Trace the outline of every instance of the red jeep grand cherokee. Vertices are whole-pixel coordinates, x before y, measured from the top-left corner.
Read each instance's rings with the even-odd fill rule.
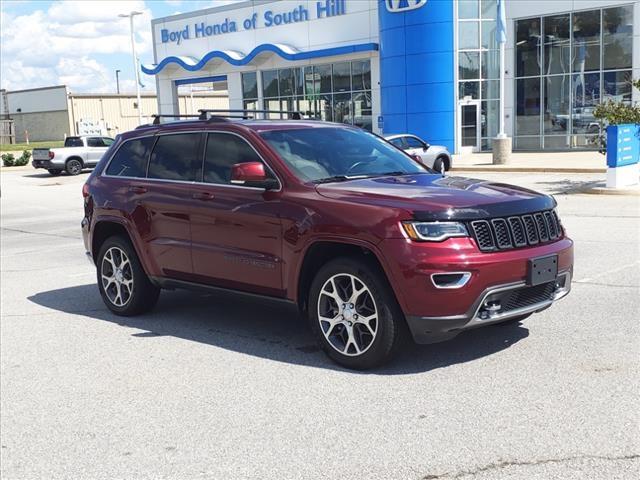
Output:
[[[463,330],[499,322],[519,320],[544,309],[570,291],[574,249],[557,216],[554,198],[519,187],[458,177],[441,177],[378,136],[344,125],[302,120],[249,120],[216,117],[146,126],[120,136],[102,159],[83,187],[85,214],[82,225],[86,250],[96,265],[99,290],[107,307],[117,315],[137,315],[154,308],[161,288],[209,288],[230,290],[295,302],[307,318],[320,345],[333,360],[349,368],[366,369],[390,360],[407,328],[417,343],[431,343],[451,338]]]

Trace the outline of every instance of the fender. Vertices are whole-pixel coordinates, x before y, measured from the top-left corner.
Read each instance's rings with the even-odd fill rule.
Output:
[[[398,301],[403,308],[405,304],[403,292],[396,287],[397,283],[386,259],[376,244],[368,241],[354,238],[335,235],[320,235],[312,238],[305,243],[298,256],[298,263],[294,266],[295,278],[292,297],[294,301],[298,298],[301,272],[303,263],[310,248],[316,243],[325,242],[337,243],[351,245],[365,248],[373,253],[381,266],[394,293]]]
[[[157,275],[159,270],[152,260],[146,253],[144,247],[144,243],[131,223],[127,218],[119,216],[109,215],[99,215],[94,218],[92,228],[91,241],[91,245],[93,245],[93,237],[96,227],[101,223],[116,223],[123,227],[129,236],[130,239],[145,273],[149,276]],[[98,252],[92,252],[93,255]]]

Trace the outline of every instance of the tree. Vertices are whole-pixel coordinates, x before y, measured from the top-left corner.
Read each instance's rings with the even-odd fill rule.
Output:
[[[600,137],[601,153],[606,153],[606,134],[605,129],[607,125],[632,124],[640,124],[640,105],[638,102],[629,104],[617,101],[608,100],[597,105],[594,111],[594,117],[598,119],[601,125],[601,131],[603,132]],[[633,87],[640,90],[640,79],[630,81]]]

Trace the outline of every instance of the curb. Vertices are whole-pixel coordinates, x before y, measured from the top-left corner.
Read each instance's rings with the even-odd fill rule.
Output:
[[[606,168],[584,168],[562,167],[520,167],[486,166],[459,166],[457,167],[452,167],[450,171],[457,172],[473,172],[494,173],[498,173],[502,172],[507,173],[606,173]]]
[[[598,195],[615,195],[640,196],[640,188],[618,188],[596,187],[580,190],[579,193]]]

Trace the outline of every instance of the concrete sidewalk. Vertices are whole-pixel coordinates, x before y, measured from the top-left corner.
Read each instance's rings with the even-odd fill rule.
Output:
[[[492,165],[492,153],[481,153],[454,155],[453,162],[453,171],[500,172],[532,172],[543,173],[547,172],[570,173],[606,173],[606,157],[598,152],[587,151],[585,152],[516,152],[511,154],[510,164],[504,165]]]

